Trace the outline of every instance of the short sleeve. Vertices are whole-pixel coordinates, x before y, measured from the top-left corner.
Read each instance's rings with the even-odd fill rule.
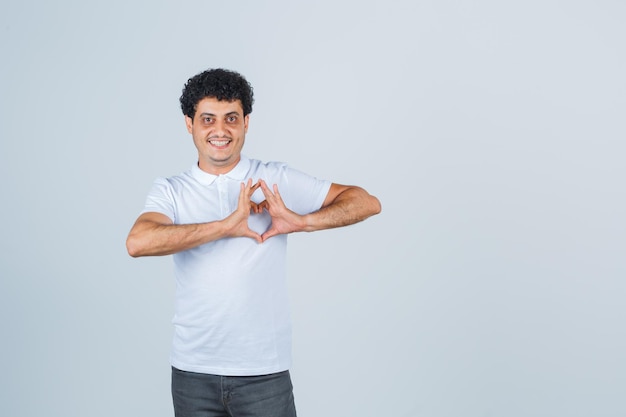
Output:
[[[148,212],[157,212],[165,215],[171,219],[175,224],[176,220],[175,207],[172,187],[168,180],[164,178],[157,178],[154,182],[147,196],[144,208],[141,213],[142,214]]]
[[[285,192],[279,189],[279,191],[283,197],[287,206],[293,211],[301,215],[311,213],[320,209],[322,206],[330,188],[331,182],[327,180],[321,180],[297,170],[287,167],[286,170],[286,188],[289,192]]]

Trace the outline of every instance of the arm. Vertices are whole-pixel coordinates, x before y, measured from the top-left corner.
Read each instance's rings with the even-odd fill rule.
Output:
[[[161,213],[149,212],[141,214],[130,231],[126,243],[128,253],[133,257],[167,255],[186,250],[209,242],[228,237],[250,237],[262,243],[261,236],[248,228],[247,222],[251,208],[250,198],[253,192],[258,188],[258,184],[252,185],[252,179],[245,186],[242,182],[237,209],[233,213],[223,220],[204,223],[193,224],[175,225],[170,218]],[[253,211],[258,211],[258,207],[252,207]]]
[[[320,210],[304,216],[305,224],[304,231],[314,231],[350,225],[362,221],[371,216],[381,212],[381,205],[378,199],[359,187],[342,185],[333,183]]]
[[[266,198],[263,206],[270,214],[272,218],[272,227],[262,235],[263,241],[275,235],[303,231],[308,232],[350,225],[361,221],[373,215],[380,213],[381,207],[379,200],[360,187],[343,185],[332,183],[321,209],[315,212],[304,215],[299,215],[286,207],[275,184],[271,191],[266,183],[260,179],[261,188]]]

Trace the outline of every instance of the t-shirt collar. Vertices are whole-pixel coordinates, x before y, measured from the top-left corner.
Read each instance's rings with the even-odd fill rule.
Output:
[[[250,168],[250,160],[245,156],[241,154],[241,159],[233,169],[225,174],[221,175],[225,177],[232,180],[243,181]],[[211,185],[219,176],[208,173],[200,169],[197,163],[192,166],[191,171],[191,175],[199,182],[204,185]]]

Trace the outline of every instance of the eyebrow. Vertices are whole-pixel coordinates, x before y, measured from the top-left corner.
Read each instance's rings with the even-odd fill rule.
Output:
[[[232,111],[227,113],[223,116],[237,115],[240,115],[238,111]],[[199,115],[201,116],[211,116],[215,117],[218,115],[211,113],[204,112]]]

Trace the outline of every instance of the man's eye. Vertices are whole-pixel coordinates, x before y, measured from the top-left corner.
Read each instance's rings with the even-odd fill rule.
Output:
[[[237,117],[235,116],[231,116],[227,118],[227,121],[232,123],[236,121],[237,119]]]
[[[206,123],[210,123],[212,122],[212,118],[209,118],[207,117],[202,120]]]

